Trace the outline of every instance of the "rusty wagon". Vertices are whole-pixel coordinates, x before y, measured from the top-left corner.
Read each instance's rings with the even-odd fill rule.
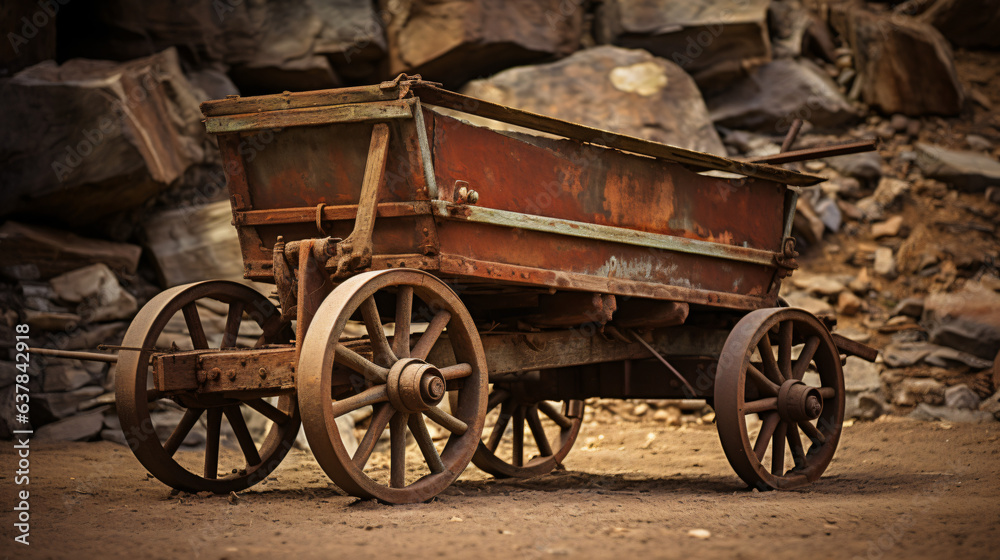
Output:
[[[395,503],[426,501],[444,490],[472,463],[499,477],[535,476],[556,468],[575,444],[587,398],[696,398],[711,402],[725,454],[739,477],[753,488],[791,488],[817,480],[831,461],[840,438],[844,409],[842,353],[874,358],[873,350],[830,333],[827,324],[803,310],[780,306],[779,282],[797,266],[791,230],[798,188],[823,179],[771,165],[839,152],[792,152],[754,162],[732,160],[581,126],[452,93],[422,80],[403,76],[381,85],[211,101],[203,105],[207,129],[219,138],[247,279],[275,284],[275,302],[242,283],[209,281],[170,288],[145,304],[129,328],[117,359],[117,410],[131,450],[154,477],[179,490],[223,492],[244,489],[264,479],[285,457],[302,425],[317,462],[340,488],[353,495]],[[162,398],[185,410],[173,426],[155,426],[149,411]],[[206,305],[224,309],[222,338],[208,339],[199,312]],[[543,133],[501,132],[469,124],[455,116],[475,115]],[[188,349],[159,340],[169,322],[183,321],[191,339]],[[358,418],[363,435],[354,449],[344,443],[338,417]],[[177,452],[198,421],[206,426],[204,452]],[[247,427],[254,414],[269,419],[262,436]],[[219,450],[224,428],[239,448]],[[239,344],[249,323],[253,344]]]

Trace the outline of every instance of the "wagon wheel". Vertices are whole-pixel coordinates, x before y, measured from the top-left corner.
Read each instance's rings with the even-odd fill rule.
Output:
[[[484,430],[484,439],[479,444],[472,462],[480,469],[499,478],[525,478],[543,475],[559,466],[574,444],[582,423],[584,404],[581,400],[567,400],[558,405],[548,401],[519,398],[515,388],[497,383],[488,398],[487,413],[487,422],[492,421],[492,426]],[[532,437],[526,439],[525,422]]]
[[[189,393],[167,396],[151,388],[150,350],[136,351],[127,348],[154,349],[161,334],[172,318],[185,324],[192,348],[210,348],[196,301],[214,300],[228,305],[224,331],[219,347],[230,348],[235,347],[245,313],[263,330],[256,345],[286,342],[293,336],[287,323],[281,323],[279,311],[262,295],[245,285],[227,281],[207,281],[171,288],[154,297],[139,312],[126,332],[116,368],[116,408],[128,444],[142,465],[159,480],[172,487],[190,492],[207,491],[222,493],[244,489],[260,481],[276,468],[293,445],[300,423],[296,402],[293,395],[279,396],[276,405],[259,398],[241,400],[214,395]],[[183,417],[174,424],[157,426],[150,416],[150,404],[167,397],[184,410]],[[177,450],[198,422],[206,422],[206,447],[199,459],[193,452],[177,457]],[[224,417],[230,427],[242,453],[220,454],[220,442]],[[274,422],[266,434],[255,438],[247,427],[246,417],[257,413]]]
[[[470,316],[455,293],[439,279],[420,271],[398,269],[358,274],[339,285],[322,303],[306,333],[298,369],[297,388],[305,432],[318,463],[340,488],[355,496],[377,499],[389,503],[413,503],[429,500],[450,485],[469,464],[482,433],[487,397],[487,367],[479,334]],[[356,452],[349,453],[342,441],[335,418],[372,404],[374,414]],[[351,316],[363,319],[371,349],[370,359],[339,342]],[[456,365],[438,368],[426,360],[431,349],[445,330],[454,352]],[[384,332],[376,301],[388,296],[395,301],[395,331],[391,343]],[[411,348],[411,319],[414,309],[429,310],[429,323]],[[372,458],[380,438],[388,426],[390,438],[387,462]],[[442,448],[435,444],[428,428],[428,419],[450,433]],[[420,453],[412,452],[413,460],[407,461],[407,431],[412,433]],[[451,393],[452,410],[448,413],[438,406]]]
[[[798,487],[817,480],[831,461],[839,440],[843,420],[845,392],[839,353],[826,327],[814,316],[800,309],[780,308],[754,311],[745,316],[728,336],[718,363],[714,397],[719,435],[728,460],[740,478],[752,487],[761,489]],[[762,421],[756,440],[751,444],[746,419],[756,413]],[[804,383],[802,378],[811,364],[818,374],[818,385]],[[794,349],[801,344],[800,356],[793,361]],[[809,447],[803,447],[803,435]]]

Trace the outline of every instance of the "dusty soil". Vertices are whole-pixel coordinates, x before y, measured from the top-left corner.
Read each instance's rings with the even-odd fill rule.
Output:
[[[713,425],[670,428],[655,422],[587,425],[561,471],[528,481],[496,481],[471,466],[459,481],[429,504],[390,506],[343,496],[332,485],[310,455],[296,449],[266,482],[242,493],[234,503],[226,496],[178,494],[148,476],[126,447],[108,442],[64,444],[32,443],[30,473],[31,545],[14,544],[13,509],[15,459],[10,441],[0,447],[4,512],[0,530],[5,558],[94,557],[171,558],[253,558],[276,554],[288,557],[356,557],[535,558],[553,556],[608,558],[673,557],[724,558],[995,558],[1000,545],[1000,429],[995,425],[929,424],[891,418],[846,427],[838,454],[822,480],[804,491],[748,492],[728,467]],[[704,540],[689,535],[691,529],[705,529],[712,535]]]

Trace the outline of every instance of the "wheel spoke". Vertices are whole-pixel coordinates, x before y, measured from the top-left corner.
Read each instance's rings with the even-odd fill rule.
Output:
[[[820,445],[826,443],[826,437],[813,425],[807,421],[799,421],[799,426],[812,442]]]
[[[207,349],[208,345],[207,338],[205,334],[198,310],[195,302],[191,302],[183,306],[182,311],[193,345],[194,349]]]
[[[776,361],[770,341],[768,333],[764,332],[757,344],[757,348],[761,356],[763,367],[763,372],[770,379],[778,385],[782,384],[784,379]]]
[[[207,415],[207,422],[204,469],[204,478],[209,479],[216,479],[218,475],[218,466],[221,422],[222,412],[221,408],[209,408]]]
[[[337,417],[365,406],[372,405],[388,400],[388,393],[386,385],[378,385],[346,398],[334,401],[332,407],[333,416]]]
[[[290,416],[271,404],[260,398],[243,401],[248,406],[264,416],[276,424],[281,425],[290,420]]]
[[[773,437],[772,458],[772,464],[771,471],[774,476],[782,476],[784,472],[785,439],[789,424],[786,422],[781,422],[778,426]]]
[[[516,405],[513,416],[513,430],[512,461],[514,466],[519,467],[523,467],[523,448],[524,432],[525,414],[524,407]]]
[[[778,367],[784,379],[790,379],[792,375],[792,367],[791,358],[793,342],[793,322],[789,320],[779,324],[778,345]]]
[[[436,474],[445,471],[445,466],[441,458],[434,445],[422,415],[420,414],[412,414],[408,420],[408,425],[428,466],[432,473]]]
[[[363,469],[375,448],[379,440],[395,411],[389,403],[384,403],[376,408],[374,413],[370,420],[369,427],[359,444],[358,448],[352,459],[354,463],[359,469]]]
[[[832,399],[836,397],[836,389],[832,387],[819,387],[818,391],[820,395],[823,399]]]
[[[804,468],[806,465],[806,457],[797,426],[789,424],[787,432],[787,438],[790,450],[792,454],[795,466],[795,468]]]
[[[404,488],[405,482],[406,429],[408,414],[401,412],[396,412],[390,421],[390,487],[395,488]]]
[[[374,298],[372,296],[365,299],[360,306],[368,334],[372,344],[372,349],[375,362],[386,367],[398,360],[390,347],[384,331]]]
[[[820,343],[820,338],[817,336],[811,336],[806,341],[792,372],[792,376],[796,379],[801,380],[810,363],[811,362]]]
[[[758,369],[752,364],[748,364],[747,376],[760,390],[777,397],[779,387],[769,379]]]
[[[334,361],[362,375],[371,382],[378,383],[385,383],[388,375],[388,369],[380,366],[366,359],[361,355],[342,344],[337,344],[334,356]]]
[[[468,429],[468,425],[463,421],[455,417],[436,406],[433,406],[424,412],[427,416],[442,427],[456,435],[463,435]]]
[[[435,315],[411,352],[411,357],[423,360],[426,358],[451,319],[451,313],[443,309]]]
[[[235,348],[244,310],[244,305],[242,301],[235,301],[229,305],[226,323],[220,348]]]
[[[756,441],[755,441],[753,450],[759,462],[762,460],[780,418],[777,412],[773,412],[766,416],[762,424]]]
[[[446,381],[468,377],[473,372],[472,364],[464,363],[454,365],[441,368],[440,371]]]
[[[504,400],[497,420],[491,432],[489,439],[487,443],[487,447],[491,452],[495,452],[505,432],[511,418],[510,407],[511,409],[511,401]]]
[[[154,388],[146,389],[146,402],[149,403],[160,399],[165,397],[165,393]]]
[[[188,408],[180,421],[166,441],[163,446],[164,450],[167,452],[168,456],[172,457],[185,439],[204,411],[204,409],[194,408]]]
[[[255,466],[261,463],[259,452],[242,415],[239,405],[229,405],[224,408],[224,412],[242,450],[248,466]]]
[[[510,393],[504,389],[494,389],[488,398],[487,411],[490,411],[500,405],[510,397]]]
[[[400,358],[404,358],[409,357],[410,351],[410,336],[413,290],[412,286],[403,286],[399,288],[397,296],[396,306],[395,327],[393,339],[392,349],[395,355]]]
[[[542,401],[538,403],[538,409],[542,412],[554,422],[563,429],[571,429],[573,425],[573,420],[565,416],[555,408],[552,404],[547,401]]]
[[[776,410],[777,408],[777,397],[769,397],[745,403],[743,407],[743,414],[750,414]]]
[[[527,418],[528,424],[541,456],[545,457],[549,457],[553,455],[552,449],[540,420],[537,407],[533,407],[527,410]]]

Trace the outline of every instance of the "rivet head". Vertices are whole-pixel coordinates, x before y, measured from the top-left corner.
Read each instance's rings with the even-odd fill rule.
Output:
[[[235,380],[237,374],[235,370],[229,370],[227,374],[228,375],[228,379],[231,381]]]
[[[219,378],[219,377],[222,373],[221,369],[217,367],[211,369],[208,373],[208,378],[213,381]]]
[[[268,373],[266,369],[267,368],[262,367],[258,369],[258,374],[261,379],[265,379],[267,377]]]

